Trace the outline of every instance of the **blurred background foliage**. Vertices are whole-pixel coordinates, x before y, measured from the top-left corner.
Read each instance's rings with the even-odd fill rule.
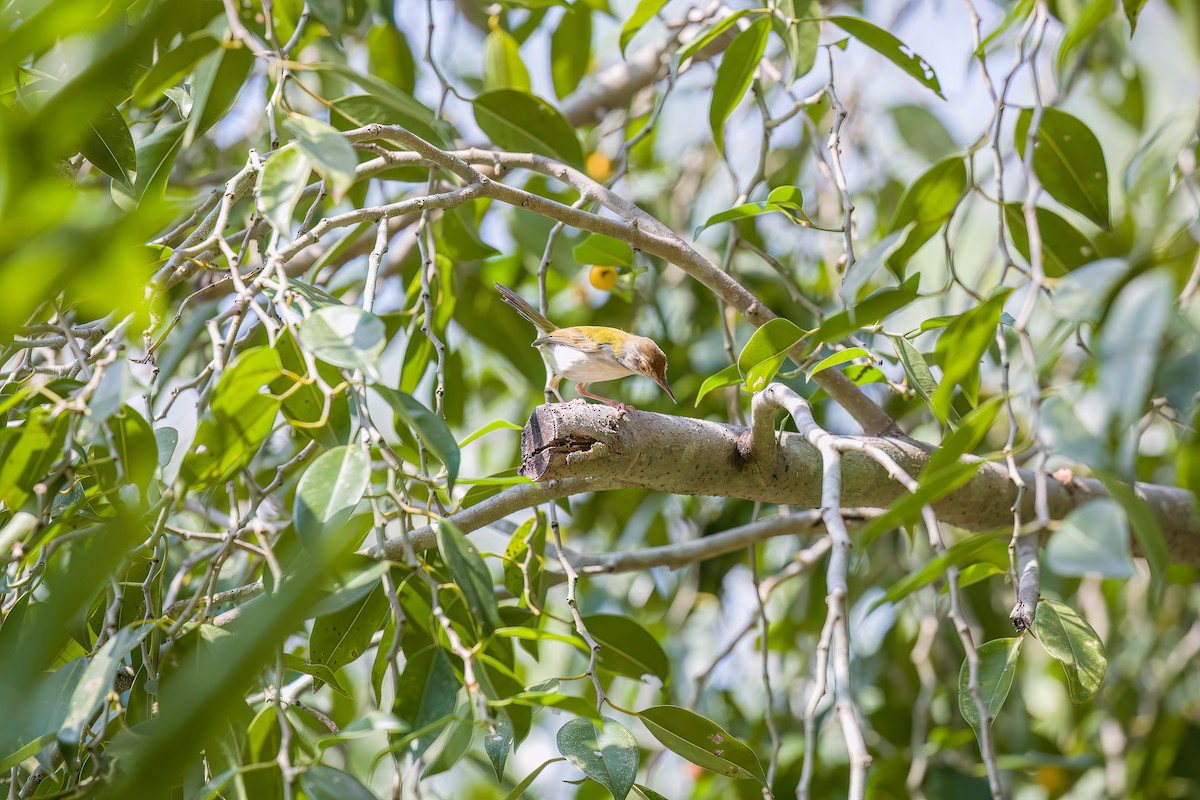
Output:
[[[437,548],[388,565],[353,551],[520,484],[517,429],[540,398],[543,374],[528,325],[501,305],[493,280],[536,299],[540,266],[556,323],[613,325],[654,337],[667,352],[677,407],[645,380],[614,389],[638,408],[740,422],[748,405],[739,374],[700,397],[706,379],[733,364],[754,331],[680,270],[642,253],[589,250],[587,234],[489,200],[394,218],[380,253],[374,217],[336,228],[281,266],[292,284],[271,284],[270,256],[320,219],[432,193],[448,175],[410,165],[354,175],[379,149],[352,149],[334,133],[372,122],[400,124],[439,146],[531,150],[576,164],[664,222],[735,276],[767,306],[808,332],[846,307],[882,310],[850,321],[817,355],[863,348],[843,369],[915,437],[935,442],[975,405],[1004,401],[976,454],[1047,470],[1200,487],[1199,321],[1200,10],[1191,0],[1076,0],[711,3],[604,0],[228,0],[8,0],[0,11],[0,521],[0,780],[12,797],[503,797],[559,752],[526,792],[540,797],[619,795],[631,764],[647,797],[752,797],[793,795],[810,757],[813,797],[844,797],[850,769],[829,699],[818,708],[818,741],[802,736],[827,588],[819,565],[771,591],[760,630],[757,585],[785,569],[805,543],[788,537],[687,567],[584,578],[578,606],[602,644],[599,678],[616,707],[692,707],[755,755],[683,756],[644,718],[605,708],[618,721],[594,743],[595,696],[564,599],[545,515],[528,512],[469,537],[443,527]],[[1062,667],[1027,644],[993,733],[1007,793],[1016,798],[1200,796],[1200,595],[1195,567],[1130,556],[1142,509],[1134,502],[1066,522],[1042,557],[1042,593],[1075,607],[1104,642],[1108,674],[1096,698],[1073,705]],[[870,797],[989,797],[974,733],[957,709],[961,651],[939,589],[947,567],[908,525],[856,550],[850,585],[854,688],[871,754]],[[699,538],[776,513],[747,502],[627,490],[571,497],[558,510],[566,547],[583,552],[625,551]],[[1008,530],[982,541],[947,530],[955,550],[977,643],[1011,637]],[[592,103],[602,79],[661,53],[662,74],[607,106]],[[971,349],[954,324],[1004,287],[998,338]],[[829,430],[855,432],[854,422],[789,363],[777,377],[811,399]],[[569,205],[578,197],[555,179],[517,171],[495,177]],[[670,710],[658,726],[685,740],[699,730],[695,718]],[[854,261],[845,250],[841,169],[854,207]],[[354,311],[377,269],[372,315]],[[230,268],[259,281],[238,299]],[[586,759],[599,745],[616,759],[600,767]],[[826,147],[835,130],[841,167]]]

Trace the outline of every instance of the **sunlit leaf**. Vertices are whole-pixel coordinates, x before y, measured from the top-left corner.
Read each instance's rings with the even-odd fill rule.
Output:
[[[298,338],[301,344],[318,358],[328,363],[349,369],[358,370],[370,378],[377,379],[379,358],[386,344],[386,331],[383,321],[375,315],[354,306],[339,305],[316,309],[301,325]]]
[[[1093,697],[1101,689],[1107,669],[1107,661],[1104,646],[1093,628],[1073,609],[1059,601],[1043,597],[1038,604],[1032,632],[1048,653],[1062,664],[1067,680],[1070,697],[1075,704],[1082,703]]]
[[[472,541],[467,537],[451,522],[444,520],[438,524],[437,533],[438,548],[466,601],[467,605],[484,635],[490,635],[501,623],[492,585],[492,579],[486,564]]]
[[[844,16],[834,16],[825,18],[844,30],[856,39],[882,55],[902,69],[906,73],[931,90],[940,98],[945,99],[936,75],[928,61],[916,54],[906,45],[890,33],[863,19]]]
[[[582,149],[576,131],[557,110],[544,100],[526,92],[510,88],[487,91],[476,96],[473,102],[475,119],[486,135],[500,148],[515,152],[531,152],[553,158],[573,166],[581,167],[583,163]]]
[[[978,667],[977,678],[978,688],[989,716],[989,725],[994,721],[1008,696],[1016,671],[1018,657],[1024,636],[988,641],[977,648]],[[965,658],[960,669],[958,695],[960,712],[978,736],[981,721],[978,707],[969,691],[970,670],[968,662]]]
[[[736,779],[754,779],[765,785],[766,777],[759,760],[754,751],[710,720],[691,711],[677,706],[662,705],[642,710],[637,713],[653,736],[670,750],[699,766]]]
[[[571,763],[610,791],[616,800],[625,800],[633,785],[639,761],[639,752],[636,740],[627,728],[611,718],[604,718],[599,727],[586,719],[572,719],[560,728],[557,735],[558,751]]]
[[[719,65],[710,103],[709,120],[716,147],[719,152],[724,152],[724,129],[725,123],[750,86],[754,73],[764,53],[771,26],[769,18],[761,17],[744,30],[740,32],[725,52]]]
[[[1036,136],[1032,167],[1046,191],[1062,204],[1079,212],[1102,228],[1109,228],[1109,198],[1108,175],[1104,155],[1097,137],[1080,119],[1055,108],[1044,108]],[[1024,158],[1033,109],[1021,109],[1014,129],[1015,144],[1018,152]]]
[[[506,31],[500,28],[495,28],[486,37],[484,45],[485,52],[483,76],[485,90],[506,89],[514,89],[526,92],[530,92],[530,78],[521,55],[518,42]]]
[[[596,662],[603,668],[620,674],[639,679],[646,675],[653,675],[665,684],[670,680],[670,662],[657,639],[631,618],[612,614],[597,614],[585,617],[584,622],[589,632],[601,647]]]

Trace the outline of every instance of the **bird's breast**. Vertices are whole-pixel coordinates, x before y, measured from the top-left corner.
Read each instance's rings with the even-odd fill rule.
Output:
[[[561,344],[547,343],[539,347],[556,373],[572,381],[583,383],[600,382],[625,377],[635,373],[617,361],[608,347],[602,347],[592,353],[585,353],[573,347]]]

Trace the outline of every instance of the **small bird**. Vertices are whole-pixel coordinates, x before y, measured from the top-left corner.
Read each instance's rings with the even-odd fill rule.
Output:
[[[653,340],[614,328],[599,326],[558,327],[513,291],[499,283],[494,283],[503,300],[537,328],[542,335],[532,343],[543,355],[553,372],[549,387],[560,402],[564,401],[557,387],[564,378],[575,381],[578,394],[610,405],[624,412],[633,410],[632,406],[590,393],[586,387],[590,384],[640,374],[655,382],[676,402],[666,378],[667,362],[665,354]]]

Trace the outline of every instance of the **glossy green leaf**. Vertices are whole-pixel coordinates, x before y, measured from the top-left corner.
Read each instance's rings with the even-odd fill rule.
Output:
[[[369,72],[391,83],[410,96],[415,89],[416,65],[412,50],[406,37],[393,23],[389,23],[373,26],[367,37],[368,59]]]
[[[770,320],[756,330],[739,355],[737,367],[750,391],[761,391],[772,380],[787,357],[787,353],[809,333],[783,317]]]
[[[308,0],[308,6],[315,18],[324,25],[335,37],[341,35],[342,27],[345,21],[345,5],[344,0]]]
[[[360,600],[332,614],[315,617],[309,639],[309,663],[323,666],[335,673],[345,665],[353,662],[369,649],[371,640],[375,633],[381,629],[389,613],[389,602],[381,581],[376,580],[373,589]]]
[[[440,720],[450,717],[456,708],[459,683],[448,657],[440,648],[431,646],[408,658],[401,673],[392,712],[409,725],[411,730],[416,731],[433,726]],[[437,738],[441,727],[413,739],[409,744],[414,756],[421,756]]]
[[[280,406],[278,398],[261,390],[282,374],[277,351],[264,347],[254,347],[242,351],[226,368],[218,380],[207,415],[202,418],[190,454],[182,461],[181,474],[188,483],[203,486],[222,481],[247,464],[271,431]]]
[[[519,598],[523,606],[541,608],[546,587],[543,578],[543,553],[546,542],[546,527],[541,517],[537,515],[528,519],[520,525],[511,537],[505,552],[503,568],[505,586],[513,596]]]
[[[1113,578],[1128,578],[1134,575],[1130,543],[1129,523],[1123,507],[1111,498],[1100,498],[1077,508],[1070,512],[1050,538],[1045,548],[1045,563],[1051,571],[1064,576],[1081,576],[1092,574]]]
[[[294,115],[284,121],[284,127],[295,136],[298,149],[307,156],[315,170],[321,175],[335,202],[339,202],[354,181],[358,159],[349,142],[333,127],[310,117]]]
[[[620,33],[619,42],[620,53],[624,56],[627,45],[646,23],[656,15],[667,4],[668,0],[639,0],[633,12],[623,25]]]
[[[766,777],[760,762],[754,751],[710,720],[687,709],[675,706],[664,705],[644,709],[638,714],[652,735],[667,748],[691,762],[706,769],[737,779],[754,779],[765,785]]]
[[[459,470],[461,457],[458,445],[452,433],[443,420],[410,395],[401,391],[376,383],[372,388],[382,396],[396,414],[397,420],[412,430],[430,452],[447,468],[447,489],[453,489]]]
[[[76,750],[82,742],[84,733],[92,717],[112,689],[117,670],[128,653],[144,638],[149,628],[143,625],[120,628],[92,658],[71,695],[69,710],[58,731],[57,737],[60,745],[70,751]]]
[[[977,680],[980,693],[988,713],[990,726],[1000,711],[1009,693],[1015,675],[1020,648],[1025,636],[988,641],[977,648],[978,665]],[[980,726],[979,710],[968,689],[970,676],[968,663],[965,658],[960,669],[958,695],[960,713],[978,735]]]
[[[634,255],[632,247],[628,244],[619,240],[600,234],[593,233],[572,249],[572,256],[579,263],[583,265],[612,266],[632,268],[634,261]]]
[[[890,586],[876,604],[898,602],[916,591],[940,579],[953,567],[962,567],[979,563],[1008,563],[1007,541],[991,534],[977,534],[955,544],[920,568],[913,571]]]
[[[778,7],[788,19],[783,39],[791,67],[789,74],[789,82],[800,78],[809,73],[815,64],[820,36],[820,20],[822,12],[819,0],[782,0]]]
[[[738,9],[729,14],[711,26],[681,49],[675,54],[675,58],[679,64],[683,64],[732,28],[736,26],[741,19],[755,12],[755,9]]]
[[[668,800],[664,796],[648,787],[635,783],[633,788],[647,800]]]
[[[658,640],[637,622],[628,617],[609,614],[595,614],[583,618],[586,628],[600,646],[596,661],[600,667],[619,674],[638,679],[648,674],[657,677],[664,685],[670,681],[670,663]]]
[[[634,783],[639,761],[639,750],[635,739],[629,730],[611,718],[603,718],[599,728],[589,720],[577,718],[568,721],[558,730],[557,741],[559,752],[571,763],[611,792],[616,800],[625,800]]]
[[[565,760],[562,756],[547,760],[537,767],[528,775],[506,796],[505,800],[518,800],[544,769],[552,764]]]
[[[1110,224],[1108,175],[1104,155],[1098,139],[1083,122],[1072,115],[1054,108],[1045,108],[1037,132],[1033,157],[1033,168],[1043,187],[1054,199],[1082,214],[1100,227],[1107,229]],[[1022,109],[1018,116],[1014,133],[1017,152],[1024,158],[1033,109]]]
[[[139,105],[145,106],[159,101],[165,90],[178,84],[185,78],[199,60],[211,53],[220,43],[209,31],[199,31],[190,35],[174,46],[160,51],[154,65],[141,76],[134,88],[134,101]]]
[[[898,276],[905,274],[905,267],[912,256],[948,222],[962,197],[967,185],[966,163],[962,157],[954,156],[932,166],[908,187],[901,199],[891,225],[891,232],[909,228],[904,243],[889,256],[887,262],[889,269]]]
[[[381,81],[371,86],[379,90],[371,94],[359,94],[342,97],[333,101],[330,116],[331,125],[340,130],[348,130],[374,123],[399,125],[432,144],[443,147],[448,146],[448,130],[446,124],[436,120],[434,113],[409,95]]]
[[[718,372],[708,377],[701,386],[696,398],[695,406],[698,407],[702,399],[709,393],[723,387],[737,385],[742,382],[741,373],[737,364],[731,364]]]
[[[125,187],[132,188],[136,169],[136,150],[132,136],[120,111],[111,104],[106,104],[98,115],[89,120],[85,137],[80,147],[81,153],[97,168]]]
[[[737,35],[724,54],[718,68],[710,103],[709,120],[716,148],[720,152],[724,152],[724,127],[726,121],[749,89],[754,74],[765,51],[767,40],[771,30],[771,24],[769,18],[761,17]]]
[[[188,120],[183,142],[183,147],[189,147],[196,138],[202,135],[227,114],[241,91],[255,59],[252,53],[239,42],[223,45],[201,60],[195,71],[192,81],[192,108]]]
[[[350,774],[328,766],[318,764],[309,767],[300,775],[299,786],[311,800],[375,800],[376,795]]]
[[[516,89],[497,89],[480,93],[474,100],[474,116],[481,129],[501,149],[516,152],[531,152],[553,158],[573,166],[581,167],[583,162],[582,148],[575,130],[558,111],[543,99]]]
[[[806,380],[811,380],[813,376],[825,370],[851,361],[857,358],[869,358],[870,354],[862,347],[850,347],[836,352],[822,360],[807,370],[805,374]]]
[[[1073,609],[1059,601],[1043,597],[1038,604],[1032,632],[1048,653],[1062,664],[1066,676],[1069,692],[1072,702],[1079,704],[1093,697],[1102,687],[1107,668],[1107,659],[1104,646],[1093,628]]]
[[[919,295],[920,274],[914,274],[898,287],[882,288],[872,293],[861,301],[836,314],[827,317],[822,323],[808,338],[808,345],[810,349],[827,342],[839,341],[848,335],[867,326],[876,324],[895,312],[916,300]]]
[[[1049,277],[1061,277],[1086,264],[1096,260],[1096,247],[1090,240],[1063,218],[1048,209],[1037,207],[1036,214],[1042,251],[1044,274]],[[1015,247],[1026,260],[1030,259],[1030,245],[1023,211],[1020,203],[1007,203],[1005,207],[1005,219]]]
[[[556,96],[561,99],[573,92],[586,74],[592,58],[592,10],[583,3],[578,3],[565,7],[563,15],[551,34],[551,74]]]
[[[348,369],[358,370],[373,380],[378,380],[379,358],[386,344],[386,327],[378,316],[354,306],[339,305],[319,308],[301,323],[298,336],[300,343],[319,359],[328,363]]]
[[[892,34],[863,19],[844,16],[834,16],[825,18],[841,28],[859,41],[882,55],[934,93],[940,98],[945,99],[936,75],[931,65]]]
[[[506,31],[498,27],[490,32],[484,41],[485,52],[483,78],[485,90],[506,89],[514,89],[526,92],[530,92],[530,78],[521,55],[519,43]]]
[[[136,203],[146,202],[152,204],[160,202],[163,198],[170,174],[181,146],[186,125],[183,121],[159,129],[139,142],[137,149],[137,172],[133,189],[133,198]]]
[[[311,160],[296,144],[289,144],[270,154],[258,176],[256,192],[263,214],[284,241],[290,241],[292,236],[294,212],[306,186],[313,167]]]
[[[485,636],[490,635],[501,623],[496,599],[492,588],[493,582],[488,568],[473,542],[451,522],[443,520],[438,524],[437,535],[438,547],[475,620]]]
[[[493,767],[497,781],[503,781],[505,765],[513,744],[513,727],[507,716],[500,712],[494,718],[484,737],[484,744],[485,752]]]
[[[910,385],[926,402],[930,402],[937,388],[937,384],[924,356],[904,337],[893,337],[893,345],[908,378]]]
[[[697,238],[704,229],[721,222],[740,220],[768,213],[777,212],[783,213],[792,223],[811,226],[811,222],[803,210],[801,189],[791,186],[781,186],[771,191],[766,201],[746,203],[711,216],[694,233],[693,238]]]
[[[932,398],[931,405],[938,418],[944,421],[947,417],[955,388],[966,384],[970,376],[978,371],[980,362],[990,345],[994,342],[1004,304],[1010,290],[1001,290],[986,301],[956,318],[937,339],[936,350],[943,375],[942,380]]]
[[[293,518],[296,531],[300,537],[314,544],[329,536],[335,536],[350,516],[368,488],[370,479],[370,456],[359,446],[340,446],[321,454],[305,470],[297,486]]]

